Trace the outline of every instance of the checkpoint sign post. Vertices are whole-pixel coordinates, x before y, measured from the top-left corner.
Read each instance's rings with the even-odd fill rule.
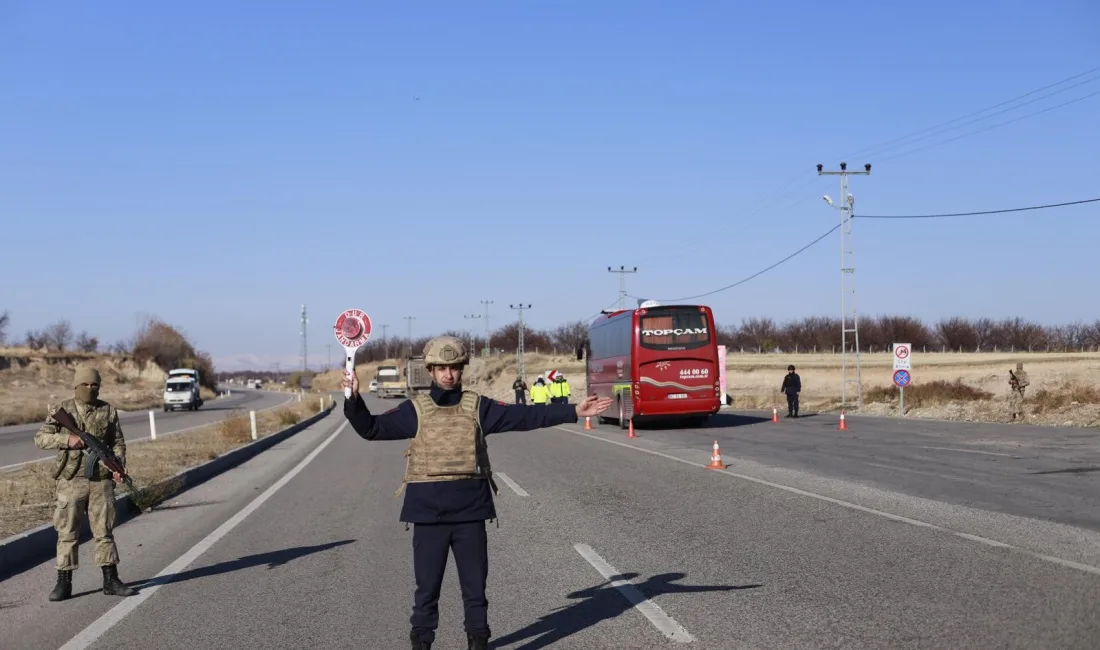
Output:
[[[344,348],[346,360],[345,367],[346,371],[354,372],[354,358],[357,349],[368,341],[371,334],[372,326],[369,316],[361,310],[355,309],[348,309],[341,314],[336,321],[334,328],[334,333],[337,340]],[[344,389],[345,398],[350,399],[351,395],[351,387]]]
[[[900,415],[904,416],[904,389],[912,382],[911,367],[912,366],[911,359],[912,355],[911,350],[911,345],[908,343],[895,343],[892,348],[892,353],[894,366],[893,381],[895,385],[899,387],[899,409]]]

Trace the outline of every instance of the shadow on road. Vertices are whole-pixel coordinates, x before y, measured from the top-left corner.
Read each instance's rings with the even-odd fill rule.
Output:
[[[160,504],[156,506],[156,510],[160,511],[169,510],[174,510],[218,504],[224,502],[219,500],[209,500],[207,501],[198,501],[193,503],[179,504]]]
[[[311,546],[301,546],[245,556],[231,561],[223,562],[178,573],[145,580],[129,585],[135,588],[139,588],[206,577],[241,570],[266,564],[268,569],[278,567],[298,558],[352,543],[356,540],[344,540]]]
[[[618,589],[607,581],[598,585],[568,594],[568,598],[580,601],[559,609],[524,628],[490,641],[489,648],[501,648],[526,641],[523,646],[517,646],[517,650],[533,650],[547,647],[585,629],[628,612],[633,606]],[[763,585],[721,586],[681,585],[673,583],[685,577],[683,572],[656,575],[641,583],[631,583],[647,598],[667,594],[741,590],[758,588]],[[634,572],[613,576],[617,580],[632,580],[640,574]]]
[[[752,425],[770,421],[770,417],[764,417],[725,412],[713,414],[704,422],[693,424],[687,419],[675,417],[658,416],[652,417],[636,416],[635,421],[635,430],[675,430],[679,429],[700,430],[723,428],[732,428]]]

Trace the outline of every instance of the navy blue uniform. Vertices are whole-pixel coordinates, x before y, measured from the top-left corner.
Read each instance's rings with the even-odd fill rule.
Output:
[[[415,525],[413,536],[414,572],[417,585],[410,624],[422,641],[432,643],[438,622],[438,598],[449,552],[454,552],[464,604],[466,632],[488,634],[486,587],[488,568],[487,541],[485,521],[497,518],[490,482],[479,479],[461,480],[407,484],[400,520]],[[575,405],[557,404],[535,407],[519,404],[508,405],[483,397],[479,404],[480,422],[485,435],[509,431],[527,431],[578,421]],[[360,395],[344,402],[344,414],[358,435],[367,440],[396,440],[413,438],[418,428],[418,417],[410,400],[378,416],[370,413]],[[431,398],[440,406],[454,406],[460,401],[460,389],[444,390],[433,383],[430,390]]]
[[[788,405],[788,417],[797,417],[799,410],[799,393],[802,389],[800,377],[796,372],[791,372],[785,376],[780,390],[786,394]]]

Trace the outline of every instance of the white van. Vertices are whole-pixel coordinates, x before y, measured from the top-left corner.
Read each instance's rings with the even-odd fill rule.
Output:
[[[164,393],[164,411],[181,409],[192,410],[197,410],[203,405],[198,383],[189,376],[170,376],[166,381]]]

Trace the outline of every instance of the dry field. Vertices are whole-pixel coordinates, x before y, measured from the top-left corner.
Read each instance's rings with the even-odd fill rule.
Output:
[[[1100,352],[1082,353],[915,353],[913,357],[913,383],[905,392],[906,417],[976,421],[1007,422],[1008,371],[1021,361],[1032,382],[1026,392],[1025,405],[1030,423],[1071,426],[1100,426]],[[735,409],[745,410],[778,408],[784,414],[786,403],[779,390],[787,364],[794,364],[803,382],[802,411],[839,411],[841,394],[841,355],[831,354],[741,354],[734,352],[727,355],[727,389]],[[864,395],[864,414],[897,415],[898,408],[897,390],[892,385],[892,356],[882,353],[861,355]],[[468,387],[509,403],[513,398],[511,387],[517,367],[514,355],[473,360],[464,380]],[[584,393],[583,363],[570,357],[527,354],[524,359],[528,377],[555,368],[566,374],[572,386],[573,400]],[[314,389],[337,390],[342,370],[319,375],[314,381]],[[358,374],[364,391],[379,363],[359,365]],[[849,357],[849,377],[855,378],[854,358]],[[854,381],[849,388],[849,402],[854,402]]]
[[[44,419],[49,406],[73,395],[71,381],[75,367],[82,363],[89,363],[98,369],[102,377],[101,398],[123,411],[157,408],[161,406],[166,373],[153,363],[140,365],[127,358],[87,353],[71,352],[45,354],[27,349],[7,348],[0,350],[0,426],[40,422]],[[200,392],[206,400],[215,399],[215,393],[204,387]]]
[[[129,473],[140,490],[186,469],[210,461],[227,452],[251,442],[251,427],[248,411],[238,411],[230,414],[221,422],[191,431],[128,443],[127,464]],[[54,462],[50,460],[30,464],[0,473],[0,539],[50,522],[55,481],[51,477]],[[257,436],[261,437],[282,430],[320,411],[320,401],[312,397],[303,401],[256,412]],[[121,495],[128,489],[121,483],[116,492]],[[149,491],[155,503],[162,497]]]

